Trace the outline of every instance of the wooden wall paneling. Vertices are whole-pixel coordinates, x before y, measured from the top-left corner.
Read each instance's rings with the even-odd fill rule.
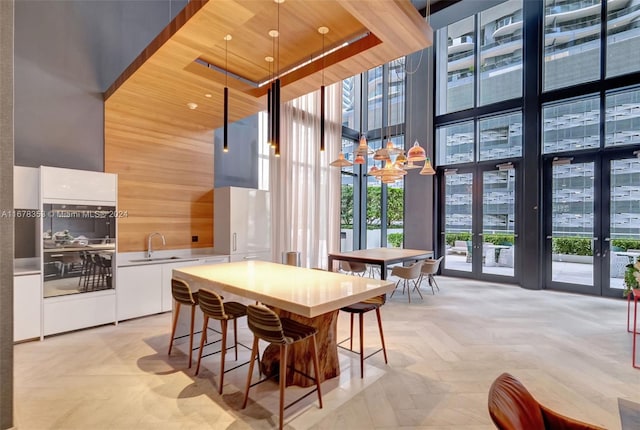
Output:
[[[213,130],[208,129],[194,130],[184,118],[169,118],[162,114],[150,113],[146,110],[107,101],[105,105],[105,172],[118,173],[118,205],[120,211],[126,211],[127,216],[118,219],[118,244],[120,252],[146,251],[148,234],[157,230],[165,236],[167,248],[180,249],[213,246]],[[198,243],[191,243],[192,236],[198,236]],[[161,249],[160,243],[154,242],[156,249]]]

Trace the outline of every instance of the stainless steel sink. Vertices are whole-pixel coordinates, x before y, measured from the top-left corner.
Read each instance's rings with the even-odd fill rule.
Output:
[[[171,257],[161,257],[149,258],[137,259],[129,260],[130,262],[135,263],[149,262],[162,261],[178,260],[183,259],[187,259],[184,257],[173,256]]]

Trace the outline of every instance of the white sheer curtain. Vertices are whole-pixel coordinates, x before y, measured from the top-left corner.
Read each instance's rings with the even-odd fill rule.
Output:
[[[296,251],[301,253],[302,266],[327,268],[327,252],[339,250],[340,214],[340,169],[330,167],[329,163],[337,157],[341,147],[341,110],[342,82],[325,88],[325,152],[320,152],[320,105],[319,90],[281,105],[281,124],[280,157],[270,156],[270,172],[269,176],[272,213],[272,250],[275,258],[280,259],[283,252]]]

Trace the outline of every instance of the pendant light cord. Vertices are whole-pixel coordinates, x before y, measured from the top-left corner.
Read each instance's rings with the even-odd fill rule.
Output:
[[[225,87],[228,87],[228,39],[230,38],[226,37],[225,38]]]
[[[325,33],[322,33],[322,86],[326,85],[325,84],[325,79],[324,74],[325,70]]]
[[[277,73],[278,71],[277,77],[279,77],[279,73],[280,69],[279,64],[280,66],[280,51],[279,47],[280,33],[280,2],[277,2],[277,29],[278,33],[277,50]]]

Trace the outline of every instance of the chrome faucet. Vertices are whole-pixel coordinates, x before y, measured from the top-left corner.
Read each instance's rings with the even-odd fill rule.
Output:
[[[162,234],[158,232],[155,232],[148,235],[148,243],[147,258],[151,259],[153,250],[152,249],[152,238],[157,235],[159,235],[162,239],[162,243],[164,247],[166,244],[165,238]]]

